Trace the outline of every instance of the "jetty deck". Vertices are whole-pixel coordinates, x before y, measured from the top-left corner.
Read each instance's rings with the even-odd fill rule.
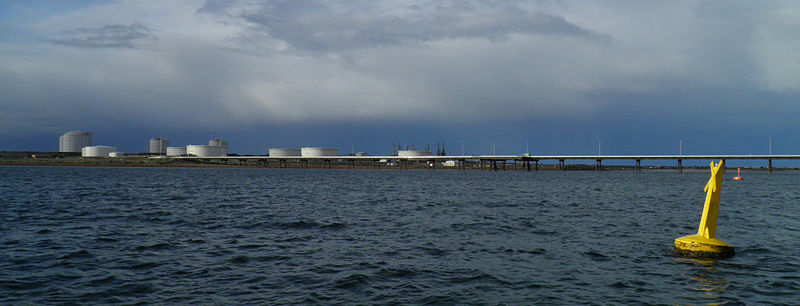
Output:
[[[683,169],[682,162],[686,160],[762,160],[767,161],[769,173],[773,171],[772,160],[800,160],[800,155],[535,155],[523,154],[521,155],[458,155],[436,156],[302,156],[179,156],[167,158],[193,160],[236,160],[240,161],[255,160],[265,164],[275,160],[280,164],[290,160],[306,164],[310,161],[320,161],[329,166],[332,160],[350,162],[355,167],[355,161],[370,161],[374,164],[388,161],[406,164],[410,162],[428,161],[432,163],[435,170],[435,162],[442,161],[458,161],[462,168],[465,161],[474,161],[482,164],[487,163],[495,170],[499,169],[497,164],[512,161],[516,164],[521,162],[527,171],[538,170],[539,161],[557,161],[558,171],[565,171],[567,161],[584,160],[592,160],[596,162],[595,171],[601,171],[603,160],[628,160],[633,161],[635,171],[641,171],[641,160],[671,160],[676,162],[676,172],[681,173]]]

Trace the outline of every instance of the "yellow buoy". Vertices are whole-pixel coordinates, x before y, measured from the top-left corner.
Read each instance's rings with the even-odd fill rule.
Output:
[[[734,248],[721,240],[715,238],[721,185],[724,170],[722,161],[717,165],[712,161],[710,166],[711,168],[711,177],[705,187],[706,197],[703,211],[697,235],[691,235],[682,237],[675,239],[675,245],[674,250],[676,254],[683,256],[699,258],[726,258],[734,256]]]

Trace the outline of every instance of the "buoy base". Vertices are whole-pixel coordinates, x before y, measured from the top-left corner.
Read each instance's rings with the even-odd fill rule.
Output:
[[[736,176],[738,177],[734,177],[733,180],[736,181],[742,180],[742,177]]]
[[[691,235],[675,239],[674,253],[679,256],[695,258],[728,258],[734,256],[735,252],[733,247],[718,239],[714,238],[707,238],[697,235]]]

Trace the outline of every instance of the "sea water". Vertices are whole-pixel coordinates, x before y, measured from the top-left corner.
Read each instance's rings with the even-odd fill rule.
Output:
[[[77,167],[0,167],[0,304],[109,303],[220,304],[613,304],[800,303],[800,173],[741,173],[745,180],[734,183],[726,173],[722,187],[717,237],[736,247],[736,256],[725,260],[692,260],[671,255],[674,238],[697,233],[709,172],[560,172],[376,170],[122,168]]]

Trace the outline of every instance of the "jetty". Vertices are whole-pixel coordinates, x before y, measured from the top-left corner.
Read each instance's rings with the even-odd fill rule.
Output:
[[[280,167],[286,166],[289,161],[294,161],[302,167],[308,167],[310,161],[321,162],[324,167],[330,168],[332,161],[344,162],[353,168],[359,163],[371,163],[373,168],[380,168],[381,163],[397,163],[407,169],[409,163],[416,162],[428,162],[431,169],[435,170],[438,162],[453,161],[457,163],[456,167],[463,170],[467,161],[480,163],[482,169],[484,164],[493,170],[498,170],[500,166],[505,167],[506,163],[511,162],[516,166],[521,164],[523,169],[529,171],[538,171],[540,161],[552,161],[557,162],[557,171],[566,171],[566,161],[595,161],[595,171],[602,171],[602,162],[608,160],[628,160],[633,162],[635,172],[640,172],[642,168],[641,164],[642,160],[652,160],[673,161],[677,164],[675,168],[678,173],[683,173],[683,160],[720,160],[724,162],[728,160],[763,160],[767,162],[767,172],[773,173],[772,160],[800,160],[800,155],[538,155],[522,154],[520,155],[458,155],[436,156],[395,156],[391,155],[377,156],[248,156],[183,156],[165,157],[173,159],[211,161],[210,160],[246,162],[256,160],[259,165],[268,166],[272,163],[276,163]]]

